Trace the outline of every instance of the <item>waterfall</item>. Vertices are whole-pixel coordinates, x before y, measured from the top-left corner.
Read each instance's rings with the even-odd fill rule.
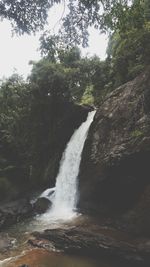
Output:
[[[93,120],[96,111],[90,111],[86,121],[82,123],[80,127],[75,131],[67,145],[61,159],[60,164],[59,171],[56,180],[55,192],[53,198],[53,202],[51,210],[46,213],[45,216],[56,219],[68,219],[72,217],[75,213],[78,197],[78,183],[77,179],[79,172],[79,168],[81,159],[81,155],[88,132],[90,126]]]

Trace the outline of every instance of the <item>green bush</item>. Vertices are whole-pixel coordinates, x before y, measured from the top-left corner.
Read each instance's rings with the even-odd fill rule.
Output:
[[[143,132],[140,130],[134,130],[133,132],[132,130],[131,136],[134,138],[142,137],[143,136]]]

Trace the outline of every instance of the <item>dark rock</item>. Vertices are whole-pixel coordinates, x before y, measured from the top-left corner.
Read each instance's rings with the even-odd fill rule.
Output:
[[[83,108],[89,112],[89,111],[93,111],[95,108],[96,107],[91,105],[85,104],[81,106],[83,107]]]
[[[17,201],[11,201],[13,202],[6,203],[0,206],[0,229],[7,228],[7,227],[16,223],[26,218],[31,217],[34,213],[33,208],[29,201],[25,199],[21,199]]]
[[[102,216],[106,216],[116,220],[115,216],[122,216],[117,219],[129,229],[132,223],[134,229],[139,232],[146,227],[144,221],[150,221],[150,203],[148,193],[144,193],[150,185],[149,172],[150,174],[150,105],[150,67],[147,71],[132,81],[127,83],[115,90],[107,96],[103,103],[97,112],[93,123],[90,129],[85,145],[82,158],[79,177],[80,199],[79,207],[84,211],[99,213]],[[147,233],[150,232],[150,224],[147,223]]]
[[[39,165],[41,166],[42,166],[44,159],[44,167],[41,174],[43,184],[44,182],[46,187],[51,187],[55,186],[55,180],[59,168],[59,164],[64,150],[65,150],[66,145],[74,132],[81,124],[81,123],[85,121],[87,117],[89,111],[91,111],[92,107],[88,106],[74,105],[76,104],[66,102],[65,103],[61,103],[56,107],[55,108],[57,111],[57,117],[55,117],[55,111],[52,111],[52,119],[53,123],[49,126],[48,139],[45,138],[45,146],[43,150],[44,154],[45,155],[41,155],[40,163],[37,163],[38,165],[35,169],[39,169]],[[43,126],[45,132],[45,125],[44,127]]]
[[[64,251],[68,253],[73,253],[89,255],[94,256],[106,256],[113,259],[122,261],[122,263],[125,262],[132,265],[126,265],[129,266],[149,266],[150,262],[150,241],[146,241],[136,240],[137,241],[129,240],[118,237],[117,231],[115,235],[110,235],[110,233],[104,233],[98,229],[95,231],[89,229],[85,229],[81,227],[73,227],[69,229],[58,229],[46,230],[40,233],[38,232],[33,233],[33,237],[28,241],[29,244],[35,247],[43,248],[51,251],[55,249],[57,250]]]
[[[17,241],[13,238],[9,237],[9,236],[8,234],[0,233],[0,253],[3,253],[7,251],[13,247],[16,242]]]
[[[40,213],[40,214],[45,212],[50,208],[52,203],[51,202],[49,199],[43,197],[39,197],[41,198],[38,198],[36,202],[34,203],[33,208],[36,213]]]

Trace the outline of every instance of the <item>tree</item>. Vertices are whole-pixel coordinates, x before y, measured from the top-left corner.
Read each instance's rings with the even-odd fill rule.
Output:
[[[62,37],[63,36],[55,35],[51,35],[50,31],[45,31],[40,38],[40,47],[41,55],[45,58],[54,63],[59,62],[68,65],[72,65],[73,63],[81,58],[81,54],[80,49],[76,46],[67,44],[66,46]]]
[[[113,86],[114,88],[136,77],[144,69],[146,65],[150,64],[149,56],[150,52],[150,21],[149,23],[150,15],[150,11],[149,6],[147,0],[143,1],[135,1],[131,9],[126,11],[125,17],[128,18],[128,21],[124,27],[124,31],[119,31],[119,29],[113,32],[110,38],[107,50],[108,57],[111,62],[110,68],[111,67],[113,74]]]
[[[1,109],[0,116],[0,171],[0,198],[4,196],[5,193],[10,192],[10,195],[15,193],[15,186],[23,186],[25,182],[28,178],[29,166],[30,155],[28,149],[29,143],[27,139],[27,133],[26,129],[28,129],[27,119],[29,115],[30,111],[31,96],[29,90],[28,86],[18,74],[13,74],[9,79],[3,80],[0,89],[0,105]]]
[[[148,0],[103,0],[95,1],[83,0],[79,1],[75,0],[69,0],[65,2],[64,0],[64,4],[68,6],[69,12],[62,19],[62,27],[60,31],[64,37],[67,43],[73,43],[78,45],[82,41],[83,46],[86,46],[88,41],[88,27],[93,26],[99,30],[103,31],[116,29],[116,28],[124,26],[128,20],[127,16],[125,16],[127,10],[132,13],[132,9],[136,6],[136,10],[142,8],[143,4],[149,6]],[[1,18],[9,19],[12,23],[14,30],[21,33],[28,32],[26,33],[34,32],[39,29],[42,29],[47,20],[48,11],[54,4],[58,4],[62,2],[61,0],[6,0],[0,0],[0,14]],[[144,16],[148,17],[147,12]]]
[[[16,138],[20,133],[20,124],[21,120],[25,119],[25,117],[29,111],[30,109],[30,105],[29,101],[30,97],[30,94],[28,86],[18,74],[13,74],[11,77],[3,81],[0,88],[0,105],[1,109],[0,116],[0,146],[3,147],[2,143],[5,142],[4,151],[2,147],[1,151],[3,151],[6,156],[10,157],[11,155],[10,151],[6,151],[6,146],[11,144],[12,147],[15,147],[16,155],[17,157],[18,152],[20,153],[18,149],[20,140],[19,137],[17,140]],[[13,154],[14,159],[15,161],[15,158]]]
[[[1,0],[0,3],[0,16],[2,19],[5,18],[11,21],[14,30],[20,33],[26,33],[35,32],[36,30],[43,29],[44,24],[45,25],[48,14],[48,11],[51,6],[55,3],[59,3],[61,1],[59,0]]]
[[[59,36],[61,36],[63,46],[68,44],[73,46],[78,45],[81,43],[84,47],[88,45],[88,32],[89,26],[93,26],[100,31],[108,31],[112,33],[117,30],[123,32],[126,28],[137,27],[141,27],[144,21],[150,21],[150,7],[149,0],[91,0],[93,1],[85,0],[78,1],[76,0],[63,0],[65,8],[67,6],[69,11],[61,18],[62,23],[61,28],[59,31]],[[5,18],[10,20],[15,31],[21,33],[30,33],[43,28],[46,22],[49,10],[53,5],[62,3],[62,1],[60,0],[0,0],[0,16],[2,19]],[[56,36],[50,37],[48,41],[48,36],[46,36],[45,43],[50,44],[55,47],[54,43],[58,41]],[[53,54],[55,53],[53,50]]]
[[[48,59],[43,59],[33,65],[33,68],[29,79],[31,84],[31,86],[33,93],[37,98],[41,99],[45,99],[49,97],[53,99],[54,103],[56,99],[61,98],[68,99],[69,97],[69,89],[68,84],[67,73],[65,69],[62,65],[58,63],[54,63]]]

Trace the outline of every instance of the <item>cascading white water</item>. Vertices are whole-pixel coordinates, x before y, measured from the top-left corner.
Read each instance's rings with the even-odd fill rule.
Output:
[[[93,120],[96,111],[91,111],[89,113],[86,121],[82,123],[80,127],[76,130],[75,131],[67,145],[67,146],[63,154],[60,164],[59,172],[56,178],[56,181],[55,194],[53,198],[53,204],[51,210],[47,213],[44,215],[47,217],[55,219],[61,219],[63,220],[68,219],[75,215],[75,211],[77,203],[78,194],[77,193],[77,184],[78,184],[77,180],[83,147],[86,139],[89,128]]]

